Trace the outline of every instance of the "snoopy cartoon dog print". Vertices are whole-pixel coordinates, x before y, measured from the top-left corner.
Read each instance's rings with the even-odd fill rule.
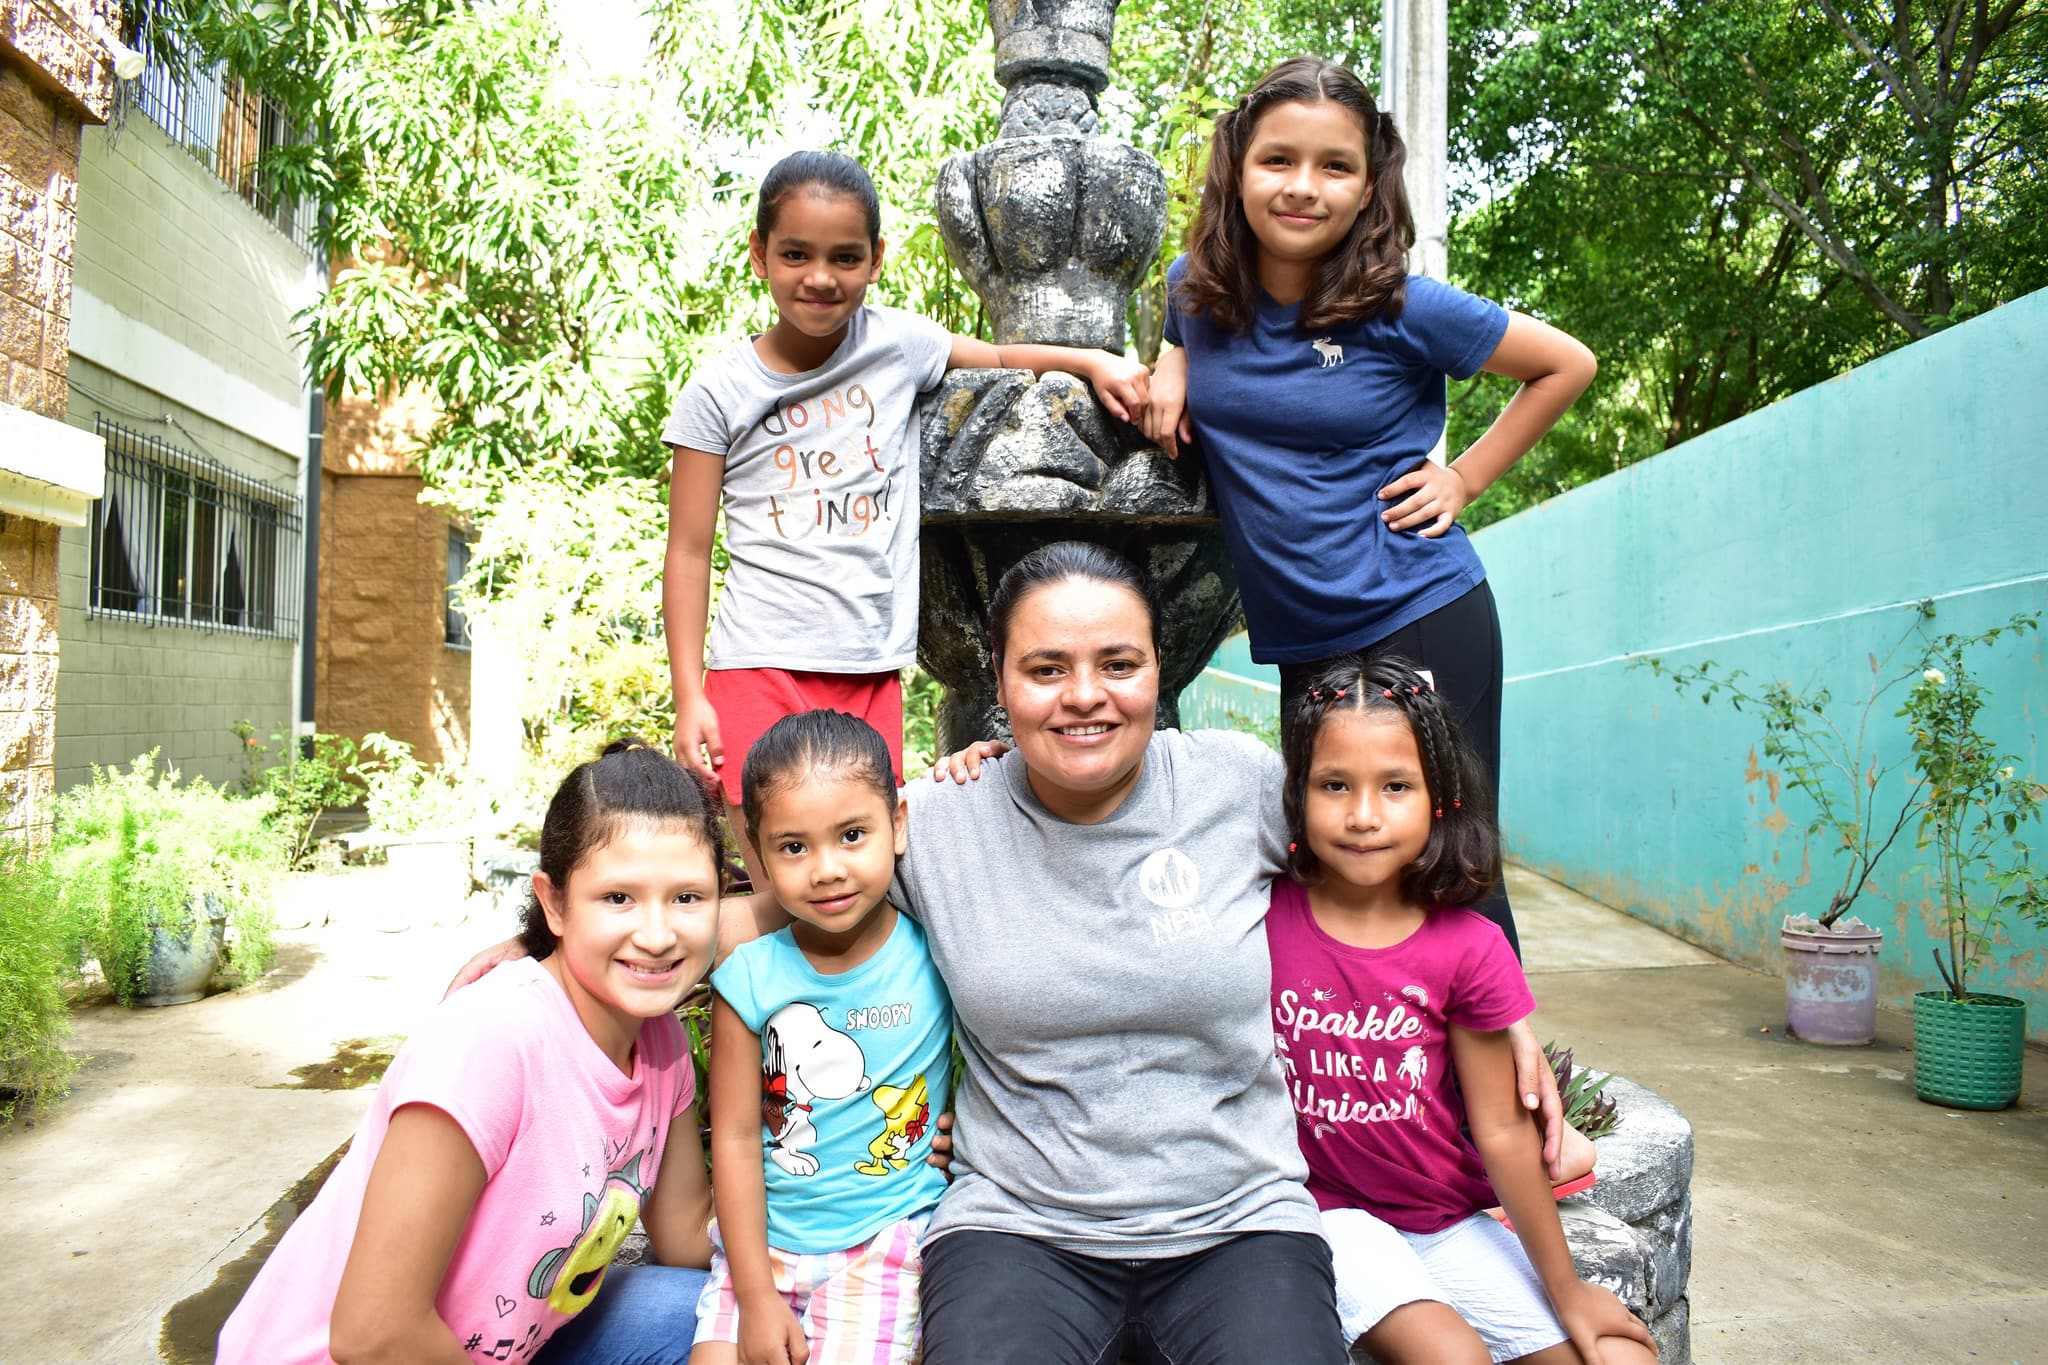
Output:
[[[811,1176],[819,1170],[819,1161],[809,1150],[819,1137],[810,1117],[814,1101],[840,1099],[869,1090],[871,1082],[865,1071],[865,1056],[853,1038],[828,1026],[817,1006],[795,1001],[773,1012],[762,1029],[763,1116],[772,1149],[768,1155],[780,1168],[795,1176]]]

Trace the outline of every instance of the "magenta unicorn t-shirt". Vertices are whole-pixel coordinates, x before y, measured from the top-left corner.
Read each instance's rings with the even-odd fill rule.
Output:
[[[427,1103],[459,1124],[481,1159],[487,1179],[435,1296],[436,1312],[473,1361],[525,1362],[560,1326],[598,1295],[614,1253],[634,1223],[659,1170],[670,1122],[694,1100],[694,1071],[677,1018],[664,1013],[642,1025],[631,1076],[620,1072],[586,1031],[557,981],[539,962],[520,959],[501,965],[436,1008],[395,1057],[345,1157],[270,1257],[221,1333],[216,1365],[325,1365],[335,1294],[354,1239],[367,1182],[393,1113],[405,1104]]]
[[[1488,1031],[1506,1028],[1533,1012],[1534,1000],[1518,962],[1498,927],[1472,909],[1435,910],[1407,940],[1372,950],[1341,943],[1316,924],[1305,890],[1284,878],[1275,882],[1266,927],[1272,964],[1272,1008],[1276,1048],[1297,1116],[1297,1136],[1310,1171],[1307,1187],[1321,1209],[1361,1208],[1403,1231],[1432,1234],[1497,1202],[1477,1152],[1464,1131],[1465,1109],[1451,1064],[1449,1028]]]

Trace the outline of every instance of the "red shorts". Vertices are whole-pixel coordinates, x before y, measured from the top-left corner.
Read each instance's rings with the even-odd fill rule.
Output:
[[[717,714],[725,762],[717,773],[730,806],[741,805],[743,760],[755,741],[782,717],[816,709],[840,711],[864,719],[880,733],[888,747],[895,779],[901,783],[903,736],[903,705],[899,674],[894,671],[864,674],[841,674],[762,669],[706,670],[705,696]]]

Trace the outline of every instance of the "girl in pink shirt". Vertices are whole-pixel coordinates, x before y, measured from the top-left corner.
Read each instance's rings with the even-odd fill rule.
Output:
[[[668,1266],[708,1264],[710,1193],[694,1111],[694,1070],[674,1008],[713,960],[722,863],[715,809],[702,783],[665,755],[629,741],[571,772],[549,806],[522,942],[529,954],[445,1000],[399,1050],[345,1158],[266,1263],[220,1336],[220,1364],[306,1365],[364,1360],[527,1362],[600,1296],[612,1257],[636,1218],[645,1224],[656,1258]],[[699,1274],[669,1271],[690,1280],[632,1300],[682,1304],[682,1322],[666,1325],[670,1353],[633,1359],[684,1359]],[[580,1331],[577,1360],[605,1358],[608,1350]]]
[[[1539,1133],[1519,1101],[1506,1029],[1534,1010],[1526,980],[1499,927],[1472,909],[1500,876],[1499,839],[1482,765],[1431,680],[1402,659],[1347,657],[1320,668],[1297,703],[1285,748],[1290,879],[1275,882],[1268,921],[1276,1049],[1290,1087],[1309,1180],[1333,1254],[1338,1304],[1346,1334],[1388,1365],[1518,1360],[1543,1365],[1633,1365],[1656,1356],[1648,1330],[1608,1291],[1577,1278],[1542,1165]],[[1504,1204],[1517,1231],[1511,1233],[1483,1211]]]

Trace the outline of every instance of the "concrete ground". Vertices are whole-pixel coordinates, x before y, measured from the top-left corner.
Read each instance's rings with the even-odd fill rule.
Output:
[[[1671,1099],[1696,1125],[1695,1252],[1691,1283],[1694,1357],[1701,1362],[2039,1362],[2048,1358],[2048,1057],[2030,1050],[2022,1105],[2000,1114],[1971,1114],[1920,1104],[1910,1090],[1910,1020],[1886,1014],[1874,1048],[1824,1051],[1785,1040],[1779,982],[1731,965],[1531,875],[1512,878],[1542,1035],[1574,1045],[1581,1060],[1625,1073]],[[74,1048],[90,1055],[65,1103],[45,1118],[0,1129],[0,1245],[15,1247],[13,1310],[0,1315],[0,1365],[209,1361],[211,1333],[311,1175],[353,1131],[371,1092],[290,1088],[300,1067],[320,1078],[409,1030],[469,952],[507,931],[490,912],[457,927],[394,929],[390,908],[413,900],[386,869],[297,882],[291,903],[311,926],[282,933],[279,967],[257,987],[166,1010],[129,1012],[101,1002],[76,1009]]]
[[[1695,1126],[1695,1250],[1690,1284],[1693,1352],[1700,1365],[1746,1362],[2048,1362],[2048,1054],[2029,1048],[2019,1106],[1999,1113],[1974,1113],[1919,1103],[1911,1088],[1911,1017],[1881,1010],[1878,1041],[1867,1048],[1829,1049],[1787,1041],[1780,980],[1736,967],[1532,874],[1517,872],[1510,879],[1528,972],[1540,1003],[1537,1034],[1573,1045],[1579,1060],[1632,1077],[1674,1103]]]

